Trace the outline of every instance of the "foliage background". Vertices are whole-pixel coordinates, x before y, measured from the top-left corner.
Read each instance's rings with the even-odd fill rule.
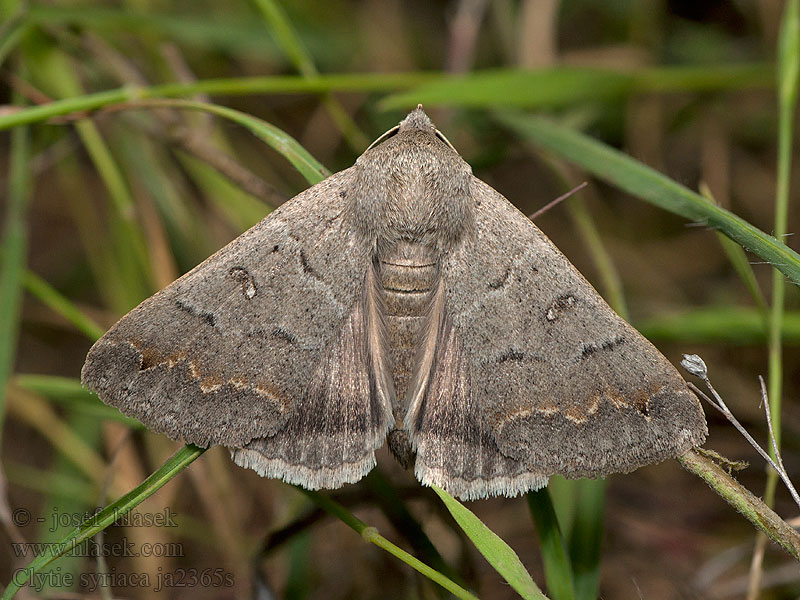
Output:
[[[691,188],[705,184],[717,201],[768,233],[773,228],[778,128],[774,68],[782,1],[725,2],[557,0],[497,1],[304,0],[280,4],[303,46],[294,45],[260,2],[0,2],[0,51],[4,104],[35,104],[114,88],[221,78],[240,80],[212,101],[262,118],[286,131],[331,171],[349,166],[366,146],[419,102],[479,175],[529,214],[587,177],[501,124],[496,111],[512,104],[588,132]],[[90,121],[55,120],[28,128],[28,151],[15,179],[12,134],[0,137],[3,253],[23,248],[28,274],[19,312],[12,302],[0,316],[11,376],[6,393],[1,462],[9,513],[22,508],[46,521],[6,529],[2,543],[57,540],[69,527],[49,532],[52,514],[77,515],[132,488],[166,460],[177,446],[160,436],[130,428],[74,386],[91,338],[144,298],[213,252],[307,184],[285,159],[233,123],[201,113],[152,108],[95,114]],[[328,518],[292,488],[238,468],[217,447],[139,508],[142,513],[176,512],[178,527],[116,527],[105,532],[107,542],[172,545],[178,556],[108,558],[105,566],[85,557],[71,557],[53,565],[49,595],[64,593],[63,576],[108,570],[116,593],[145,598],[153,589],[131,583],[131,574],[181,573],[180,569],[222,569],[235,586],[171,588],[168,597],[255,597],[268,591],[285,598],[434,597],[439,590],[401,563]],[[685,351],[703,355],[718,391],[757,439],[766,439],[756,377],[768,371],[767,337],[758,302],[732,266],[715,233],[637,200],[591,178],[587,190],[537,219],[537,223],[601,292],[676,363]],[[744,596],[754,530],[698,480],[673,461],[608,479],[600,584],[602,598],[723,598]],[[380,451],[378,476],[331,494],[401,547],[415,544],[397,510],[409,510],[459,580],[485,598],[512,597],[511,590],[459,533],[436,498]],[[515,549],[537,582],[544,583],[539,544],[524,500],[493,499],[469,505],[487,525]],[[797,288],[786,286],[783,430],[784,461],[790,474],[799,471]],[[753,465],[737,477],[759,496],[766,485],[761,460],[726,423],[709,413],[710,448]],[[773,546],[767,546],[763,598],[793,598],[800,594],[797,565]],[[553,75],[529,84],[503,82],[503,72],[465,81],[444,92],[431,88],[442,74],[526,69]],[[556,485],[552,493],[566,533],[574,522],[573,487]],[[249,77],[300,74],[276,91],[247,91]],[[0,550],[0,581],[30,560]],[[755,281],[770,302],[771,267],[755,264]],[[68,302],[61,311],[44,301],[40,278]],[[781,488],[775,506],[783,516],[797,513]],[[659,68],[693,67],[669,80],[653,76]],[[16,203],[14,186],[21,182],[31,190],[27,203]],[[84,323],[64,318],[71,307],[90,319]],[[640,76],[638,85],[621,85],[619,74]],[[361,74],[336,84],[326,74]],[[746,77],[718,75],[746,65]],[[32,380],[30,373],[67,378]],[[790,210],[788,232],[798,224]]]

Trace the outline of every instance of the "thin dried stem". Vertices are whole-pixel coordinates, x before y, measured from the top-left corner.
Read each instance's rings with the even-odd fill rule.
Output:
[[[696,386],[690,382],[688,386],[723,414],[726,418],[730,422],[773,469],[777,472],[796,504],[800,509],[800,498],[785,469],[778,449],[773,430],[768,398],[763,379],[759,377],[762,393],[762,401],[765,409],[769,434],[776,456],[776,460],[772,459],[766,451],[760,446],[735,417],[711,383],[708,377],[705,363],[697,355],[685,355],[681,364],[691,373],[703,381],[713,396],[714,400],[712,400]]]
[[[768,432],[777,463],[780,468],[780,471],[785,472],[781,454],[778,447],[772,423],[771,412],[769,405],[768,395],[763,377],[759,375],[759,379],[762,395],[762,404],[764,407],[766,420],[768,428]]]
[[[530,220],[534,220],[561,202],[565,200],[587,186],[588,182],[584,182],[553,200],[529,216]]]
[[[721,467],[712,460],[704,456],[695,449],[691,449],[677,458],[682,466],[702,479],[718,494],[754,525],[782,547],[796,559],[800,561],[800,535],[760,499],[754,495],[731,476]]]

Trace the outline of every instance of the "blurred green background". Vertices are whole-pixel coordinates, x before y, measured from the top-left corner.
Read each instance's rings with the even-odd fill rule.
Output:
[[[768,233],[774,232],[779,176],[779,114],[776,90],[778,36],[786,3],[776,0],[727,1],[607,0],[402,0],[37,2],[1,1],[0,6],[0,161],[0,260],[0,396],[4,395],[0,487],[0,584],[33,559],[11,543],[55,541],[77,524],[71,518],[130,491],[180,446],[131,424],[79,388],[79,371],[91,342],[125,312],[209,255],[308,185],[306,176],[246,128],[208,112],[146,102],[163,97],[209,101],[257,117],[285,131],[331,172],[349,166],[371,141],[398,122],[418,101],[480,177],[529,214],[585,180],[588,187],[535,221],[611,303],[677,364],[683,352],[703,355],[716,388],[757,441],[767,440],[757,375],[782,381],[782,457],[790,474],[799,472],[800,316],[796,286],[774,284],[772,268],[751,254],[752,269],[709,228],[647,204],[573,165],[515,125],[534,113],[592,136],[698,191]],[[176,526],[116,526],[104,532],[106,543],[128,542],[140,555],[104,559],[73,555],[54,564],[28,597],[99,597],[96,574],[105,572],[106,594],[144,598],[155,594],[178,598],[437,598],[441,589],[330,518],[294,489],[232,465],[224,449],[214,448],[140,507],[140,514],[173,514]],[[755,538],[754,529],[697,479],[670,461],[592,487],[556,482],[550,491],[574,556],[586,550],[603,598],[744,598]],[[376,474],[330,494],[371,526],[485,599],[516,596],[460,533],[434,494],[401,469],[383,449]],[[539,542],[524,499],[492,499],[468,505],[489,527],[513,547],[540,587],[545,585]],[[752,466],[736,477],[757,495],[765,493],[764,462],[720,415],[709,411],[709,447]],[[800,593],[798,564],[771,543],[765,551],[760,598],[796,598]],[[782,366],[769,348],[767,316],[776,289],[785,289]],[[79,98],[80,113],[67,110],[9,125],[21,107]],[[776,511],[786,519],[798,513],[784,489],[777,487]],[[123,88],[110,101],[90,94]],[[798,227],[790,207],[786,232]],[[591,532],[600,522],[602,547]],[[222,579],[198,580],[204,572]]]

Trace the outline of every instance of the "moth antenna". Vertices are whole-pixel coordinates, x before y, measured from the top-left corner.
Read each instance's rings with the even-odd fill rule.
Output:
[[[367,150],[372,149],[395,135],[399,132],[400,126],[396,125],[386,132],[380,136],[368,146]]]
[[[442,141],[455,152],[458,153],[455,147],[441,131],[437,129],[435,129],[435,133],[436,137],[440,139]]]

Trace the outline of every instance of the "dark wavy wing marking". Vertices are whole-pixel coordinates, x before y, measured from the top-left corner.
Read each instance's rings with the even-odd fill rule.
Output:
[[[262,445],[292,422],[296,427],[320,430],[312,419],[298,426],[297,417],[308,412],[300,401],[315,390],[318,403],[338,379],[358,381],[347,401],[370,414],[360,435],[369,436],[370,456],[384,427],[387,397],[378,397],[379,408],[372,406],[363,386],[369,363],[353,364],[352,348],[367,325],[363,317],[362,288],[371,260],[370,250],[357,243],[343,217],[346,199],[339,195],[352,181],[349,169],[334,175],[291,200],[187,274],[134,309],[109,330],[91,349],[82,373],[83,382],[107,402],[156,431],[203,446],[217,444],[240,448],[259,438]],[[318,419],[332,421],[325,407],[316,406]],[[338,374],[325,372],[326,381],[320,380],[322,366],[339,368]],[[287,456],[281,475],[293,470],[293,458]]]
[[[467,237],[442,263],[442,277],[445,287],[445,307],[470,368],[471,396],[501,453],[524,463],[530,472],[547,475],[559,473],[569,477],[594,476],[626,471],[673,456],[704,441],[707,427],[699,404],[675,369],[647,340],[613,312],[591,286],[537,227],[496,191],[478,179],[473,179],[473,196],[477,202],[475,235]]]

